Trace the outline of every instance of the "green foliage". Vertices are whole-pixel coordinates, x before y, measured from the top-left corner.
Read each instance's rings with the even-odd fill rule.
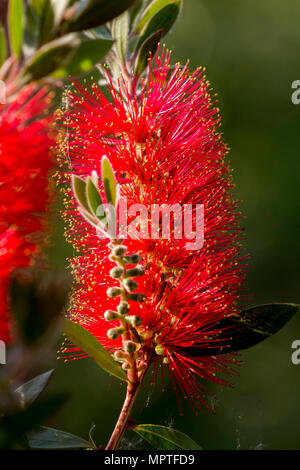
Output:
[[[152,445],[155,449],[160,450],[202,450],[200,446],[184,433],[168,427],[158,425],[144,424],[134,426],[129,428],[135,432]]]
[[[101,166],[102,172],[102,178],[104,186],[105,192],[106,200],[108,204],[110,203],[114,206],[116,205],[117,201],[117,186],[113,170],[111,165],[107,157],[103,157]]]
[[[24,19],[24,15],[23,0],[10,0],[8,7],[8,24],[10,43],[12,52],[18,56],[20,55],[23,35]]]
[[[182,348],[191,356],[198,357],[210,355],[223,354],[234,352],[249,348],[263,341],[276,333],[300,310],[300,306],[296,304],[274,303],[253,307],[242,312],[238,315],[231,316],[222,320],[217,324],[212,326],[212,330],[221,330],[219,334],[211,335],[210,339],[212,340],[211,347],[203,348]]]
[[[118,55],[124,63],[126,60],[127,45],[129,28],[129,15],[127,11],[113,21],[112,26],[112,35],[116,42],[115,45]]]
[[[89,0],[86,4],[83,10],[79,12],[80,13],[65,26],[68,31],[78,31],[93,28],[106,23],[110,21],[118,16],[134,4],[135,0]]]
[[[119,379],[123,381],[127,381],[126,375],[119,365],[93,335],[89,333],[86,329],[72,321],[68,319],[65,320],[64,331],[65,335],[77,346],[89,355],[101,368],[105,370]]]
[[[162,30],[158,30],[149,36],[143,43],[138,51],[136,60],[135,65],[135,74],[137,78],[141,75],[147,66],[149,59],[153,57],[153,55],[156,51],[160,40],[162,36]]]
[[[91,443],[79,437],[69,433],[59,430],[48,427],[43,426],[39,426],[34,430],[27,433],[27,437],[29,444],[29,446],[33,449],[87,449],[92,447]]]
[[[58,68],[63,66],[68,63],[71,58],[80,44],[80,39],[76,32],[50,42],[38,49],[37,53],[32,57],[25,67],[23,74],[25,81],[39,80],[50,75]]]
[[[108,39],[88,39],[86,36],[82,35],[78,46],[75,50],[74,54],[71,55],[70,59],[66,61],[64,65],[59,68],[51,75],[56,78],[65,78],[69,76],[75,76],[89,71],[102,60],[112,47],[113,41]]]
[[[162,30],[162,36],[165,36],[170,30],[178,18],[181,7],[181,1],[177,1],[166,6],[157,12],[146,25],[144,29],[141,31],[141,35],[139,38],[137,47],[140,47],[143,42],[151,35],[155,32]]]
[[[41,393],[47,386],[53,374],[54,368],[34,378],[20,386],[15,391],[16,396],[22,408],[25,408],[32,404],[38,397]]]

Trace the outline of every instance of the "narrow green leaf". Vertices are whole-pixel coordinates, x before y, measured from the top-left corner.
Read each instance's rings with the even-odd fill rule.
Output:
[[[67,337],[77,346],[89,355],[100,367],[116,377],[123,381],[127,381],[126,375],[120,366],[99,342],[97,339],[84,328],[78,324],[66,318],[64,327],[64,331]]]
[[[88,178],[86,188],[86,193],[87,199],[90,209],[103,223],[106,222],[105,211],[104,211],[102,199],[98,190],[98,189],[90,178]],[[100,215],[101,208],[103,211],[103,215]]]
[[[40,426],[34,430],[27,433],[27,436],[29,444],[32,449],[84,449],[91,448],[91,444],[85,440],[79,437],[69,433],[63,431],[48,427]]]
[[[55,14],[52,2],[50,0],[46,0],[48,1],[44,2],[44,6],[42,10],[40,18],[39,31],[39,40],[38,42],[39,46],[40,46],[48,42],[52,37],[52,33],[54,28],[55,22]]]
[[[6,58],[6,42],[5,33],[3,28],[0,24],[0,66],[3,64]]]
[[[178,3],[178,0],[153,0],[148,6],[145,10],[140,20],[135,29],[135,33],[140,33],[143,29],[150,21],[161,9],[170,4],[174,3]]]
[[[179,15],[181,7],[181,1],[177,1],[166,6],[160,10],[158,12],[150,21],[146,26],[142,32],[142,35],[138,42],[137,48],[139,48],[144,41],[152,34],[157,31],[162,30],[162,37],[166,35],[172,27],[177,19]]]
[[[141,13],[142,8],[144,5],[144,0],[137,0],[134,4],[132,8],[130,10],[130,31],[137,20],[138,22],[138,19]]]
[[[112,20],[117,17],[125,11],[132,6],[135,0],[89,0],[86,5],[84,9],[80,12],[78,16],[73,19],[65,26],[68,31],[79,31],[96,27],[104,24]]]
[[[300,305],[283,303],[276,303],[256,306],[241,312],[240,314],[229,317],[222,320],[217,324],[212,326],[212,331],[222,330],[218,334],[214,333],[210,335],[211,343],[211,347],[203,348],[192,347],[190,348],[181,348],[181,350],[194,357],[208,356],[227,353],[234,352],[249,348],[259,343],[268,338],[280,330],[294,315],[300,311]]]
[[[89,213],[90,209],[87,198],[86,191],[86,180],[76,175],[72,174],[72,185],[73,193],[76,198],[78,203],[84,207]]]
[[[23,27],[24,15],[23,0],[10,0],[8,7],[8,25],[10,42],[13,53],[19,56],[21,52],[22,39],[23,35]]]
[[[124,64],[126,61],[127,42],[128,38],[129,26],[129,15],[127,11],[121,15],[113,21],[112,28],[112,35],[116,42],[115,44],[118,56]]]
[[[102,160],[102,178],[104,186],[106,198],[108,204],[110,203],[114,206],[115,206],[117,197],[117,190],[116,183],[113,170],[111,165],[107,157],[103,157]]]
[[[111,48],[113,44],[113,40],[101,39],[94,39],[88,40],[84,39],[80,44],[71,57],[69,62],[65,64],[65,66],[60,68],[54,72],[53,77],[60,78],[77,75],[81,73],[85,73],[89,71],[104,58]]]
[[[138,78],[143,72],[147,66],[150,56],[152,60],[154,54],[156,51],[162,35],[162,29],[154,33],[147,38],[141,46],[137,54],[137,57],[135,65],[135,76]]]
[[[183,433],[174,429],[168,427],[157,425],[143,424],[128,428],[135,432],[152,445],[155,449],[160,450],[202,450],[202,448],[194,441],[189,437]]]
[[[37,399],[41,392],[45,389],[49,382],[53,374],[54,368],[40,375],[25,383],[15,390],[15,394],[17,395],[19,403],[23,408],[27,407]]]
[[[53,41],[41,47],[28,63],[23,73],[24,77],[24,80],[28,81],[35,80],[39,80],[53,73],[58,68],[63,67],[67,63],[68,63],[80,43],[79,35],[73,34],[69,34]]]

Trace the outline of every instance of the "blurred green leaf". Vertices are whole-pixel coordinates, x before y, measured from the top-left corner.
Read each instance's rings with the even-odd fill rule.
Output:
[[[23,0],[10,0],[8,7],[8,24],[10,43],[12,52],[18,56],[20,55],[23,35],[24,12],[23,5]]]
[[[86,180],[74,174],[72,174],[72,185],[73,193],[77,200],[78,204],[82,206],[89,212],[90,210],[87,198],[86,185]]]
[[[111,165],[107,157],[103,157],[101,166],[102,170],[102,178],[104,186],[106,199],[108,204],[110,203],[114,206],[115,206],[117,197],[117,188],[113,170]]]
[[[211,346],[204,348],[180,348],[181,350],[194,357],[208,356],[227,353],[234,352],[249,348],[259,343],[268,338],[280,330],[294,315],[300,311],[300,305],[283,303],[276,303],[263,305],[253,307],[242,312],[238,315],[231,316],[222,320],[218,323],[212,326],[213,331],[221,330],[216,334],[215,332],[209,339],[209,333],[207,333],[208,343],[211,338]]]
[[[152,445],[155,449],[160,450],[203,450],[200,446],[184,433],[168,427],[157,425],[146,424],[143,424],[128,428],[135,432]]]
[[[129,13],[126,11],[112,22],[112,35],[115,40],[115,46],[119,57],[124,64],[126,62],[126,58],[127,44],[129,28]]]
[[[104,24],[112,20],[121,14],[134,4],[135,0],[89,0],[86,5],[84,9],[80,12],[78,16],[69,22],[66,26],[68,31],[78,31],[93,28]]]
[[[89,71],[104,58],[111,48],[113,44],[113,40],[101,39],[90,39],[84,38],[72,56],[69,62],[62,67],[57,69],[52,76],[58,78],[64,78],[71,75],[72,76],[87,72]]]
[[[130,10],[130,29],[132,28],[136,20],[138,21],[138,18],[142,8],[144,4],[144,0],[137,0],[134,4],[132,8]]]
[[[157,49],[159,43],[162,36],[162,29],[154,33],[147,38],[141,46],[137,54],[135,66],[135,76],[138,77],[141,75],[147,66],[150,57],[152,58]]]
[[[32,404],[38,397],[42,391],[46,388],[53,374],[54,368],[40,375],[25,383],[16,389],[15,392],[22,408],[25,408]]]
[[[170,4],[159,10],[157,14],[153,16],[149,22],[143,30],[141,34],[142,34],[138,42],[137,48],[139,48],[148,37],[157,31],[162,30],[162,36],[166,35],[172,27],[176,21],[179,15],[182,3],[181,1],[177,1]]]
[[[80,40],[78,34],[70,34],[51,42],[41,47],[25,67],[23,74],[25,81],[38,80],[52,74],[57,69],[62,67],[69,62],[73,54],[80,44]]]
[[[23,50],[25,57],[29,57],[34,54],[35,49],[36,49],[38,44],[39,30],[39,19],[31,3],[26,4],[25,19],[24,33],[23,44]]]
[[[2,65],[6,58],[6,42],[5,33],[3,28],[0,24],[0,66]]]
[[[53,415],[65,402],[67,398],[67,394],[56,394],[56,395],[36,401],[32,405],[25,409],[17,409],[12,411],[3,417],[0,422],[0,449],[11,449],[17,444],[24,445],[26,433],[31,430],[39,426],[41,422]]]
[[[82,448],[84,449],[91,448],[91,444],[83,439],[79,437],[69,433],[63,431],[48,427],[43,426],[39,426],[38,428],[28,433],[27,436],[30,447],[34,449],[78,449]]]
[[[116,377],[123,381],[127,381],[126,375],[120,366],[99,342],[97,339],[84,328],[78,324],[68,319],[65,320],[64,331],[65,335],[77,346],[89,355],[100,367]]]
[[[135,29],[135,33],[140,33],[143,29],[151,20],[158,12],[166,6],[173,3],[180,3],[179,0],[153,0],[144,11],[142,16]]]

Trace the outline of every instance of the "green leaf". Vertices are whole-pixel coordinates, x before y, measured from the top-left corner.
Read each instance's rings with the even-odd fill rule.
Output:
[[[107,157],[103,157],[102,160],[102,178],[104,186],[106,198],[108,204],[111,203],[114,207],[117,201],[117,188],[113,170],[111,165]]]
[[[5,33],[3,28],[0,24],[0,66],[3,64],[6,58],[6,42]]]
[[[143,29],[150,21],[161,9],[170,4],[175,3],[179,3],[178,0],[153,0],[148,6],[145,10],[140,20],[135,29],[135,33],[140,33]]]
[[[39,80],[53,73],[58,68],[63,66],[68,63],[80,43],[79,35],[74,34],[69,34],[53,41],[41,47],[29,62],[25,68],[23,73],[25,81]]]
[[[132,28],[136,20],[137,22],[139,17],[143,6],[144,6],[144,0],[137,0],[134,4],[130,11],[130,29]]]
[[[31,448],[36,449],[86,449],[91,447],[90,443],[79,437],[69,433],[63,431],[48,427],[40,426],[27,434],[28,441]]]
[[[84,9],[80,12],[78,16],[70,21],[66,26],[68,31],[79,31],[96,27],[104,24],[112,20],[117,17],[129,8],[136,1],[134,0],[89,0],[86,5]]]
[[[112,28],[112,35],[116,42],[115,44],[118,56],[124,64],[126,61],[127,44],[129,28],[129,15],[127,11],[121,15],[113,21]]]
[[[10,42],[13,53],[19,56],[21,52],[22,39],[23,35],[23,25],[24,15],[23,0],[10,0],[8,7],[8,25]]]
[[[65,64],[65,66],[60,68],[54,72],[53,77],[60,78],[64,78],[71,75],[73,76],[81,73],[85,73],[89,71],[104,58],[111,48],[113,44],[113,40],[101,39],[92,39],[88,40],[85,38],[80,44],[78,48],[76,49],[69,62]]]
[[[73,193],[76,198],[78,203],[84,207],[88,212],[90,212],[90,208],[88,203],[86,191],[86,180],[76,175],[72,174],[72,185]]]
[[[123,381],[127,381],[126,375],[120,366],[99,342],[97,339],[84,328],[78,324],[66,318],[64,327],[64,331],[67,337],[77,346],[89,355],[101,368],[105,370],[119,379]]]
[[[99,208],[103,207],[103,204],[102,199],[97,188],[93,182],[89,177],[88,179],[86,189],[86,193],[88,202],[90,209],[94,214],[96,216],[104,223],[106,222],[105,212],[103,208],[104,213],[103,217],[99,215]]]
[[[180,348],[180,350],[185,352],[189,355],[195,357],[209,356],[234,352],[249,348],[259,343],[268,338],[280,330],[300,309],[300,305],[283,303],[276,303],[256,306],[241,312],[240,314],[229,317],[222,320],[216,325],[211,326],[213,331],[220,329],[223,330],[218,334],[211,335],[211,347],[203,348],[192,347],[190,348]]]
[[[138,78],[143,72],[147,66],[150,56],[152,60],[152,58],[157,49],[159,43],[162,36],[162,29],[154,33],[147,38],[141,46],[137,54],[137,57],[135,65],[135,76]]]
[[[0,423],[0,449],[8,449],[15,448],[15,444],[19,444],[24,445],[24,435],[31,430],[35,428],[46,419],[53,415],[65,402],[67,398],[67,394],[58,394],[45,398],[41,398],[28,407],[29,408],[15,410],[13,414],[9,414],[1,418]]]
[[[168,427],[157,425],[143,424],[128,428],[135,432],[152,445],[155,449],[160,450],[202,450],[202,448],[188,436],[181,432]]]
[[[40,394],[47,386],[53,374],[54,368],[40,375],[25,383],[16,389],[15,392],[22,408],[25,408],[32,404],[36,400]]]
[[[142,35],[138,42],[138,49],[144,41],[152,34],[157,31],[162,30],[162,37],[167,34],[174,24],[179,15],[181,7],[181,1],[177,1],[166,6],[159,11],[150,21],[146,26],[142,32]]]

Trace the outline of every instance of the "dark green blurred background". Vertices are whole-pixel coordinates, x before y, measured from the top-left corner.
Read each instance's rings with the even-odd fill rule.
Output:
[[[238,195],[242,201],[247,238],[247,249],[251,255],[249,274],[249,305],[271,302],[300,302],[299,286],[299,159],[300,107],[291,103],[291,83],[300,77],[300,4],[298,0],[185,0],[181,18],[167,40],[167,44],[173,51],[173,62],[190,60],[192,68],[203,64],[207,69],[207,76],[219,97],[225,138],[231,148],[230,157]],[[140,422],[169,425],[189,434],[205,449],[300,449],[300,367],[291,363],[291,343],[300,337],[300,316],[272,338],[243,354],[244,365],[240,368],[240,377],[236,379],[234,389],[225,389],[209,384],[208,389],[216,394],[215,415],[207,411],[196,417],[187,404],[183,402],[183,417],[179,416],[176,399],[170,385],[163,394],[159,383],[155,388],[145,385],[134,412],[134,418]],[[88,359],[65,364],[60,360],[50,389],[69,391],[71,395],[67,405],[49,424],[85,437],[92,423],[96,424],[94,438],[98,444],[105,444],[114,425],[126,390],[110,378]],[[63,241],[63,230],[60,222],[51,251],[51,260],[57,268],[64,269],[65,257],[73,252]],[[128,447],[138,440],[129,434],[122,447]]]

